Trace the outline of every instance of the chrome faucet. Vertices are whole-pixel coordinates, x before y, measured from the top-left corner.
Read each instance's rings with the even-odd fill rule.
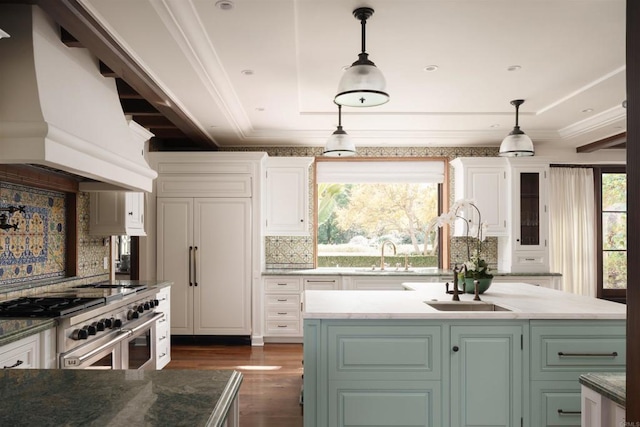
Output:
[[[382,242],[381,249],[381,255],[380,270],[384,270],[385,269],[384,256],[384,251],[386,244],[390,244],[392,246],[393,250],[393,255],[396,255],[397,253],[396,247],[394,243],[390,240],[386,240]]]

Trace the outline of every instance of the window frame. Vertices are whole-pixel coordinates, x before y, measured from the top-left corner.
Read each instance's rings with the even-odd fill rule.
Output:
[[[317,163],[322,162],[352,162],[356,161],[373,163],[378,162],[392,162],[390,161],[405,162],[428,161],[430,162],[439,161],[443,163],[444,169],[444,174],[443,183],[438,184],[438,193],[437,197],[438,209],[438,215],[441,214],[444,206],[449,206],[449,198],[451,186],[449,169],[450,171],[449,159],[446,157],[351,157],[343,158],[321,157],[315,157],[313,172],[313,213],[314,217],[313,236],[313,264],[316,269],[318,265],[318,225],[316,222],[318,214],[318,192]],[[446,225],[439,229],[438,236],[438,244],[441,249],[438,254],[439,269],[448,266],[450,261],[450,248],[449,239],[442,236],[449,236],[449,227]]]
[[[603,249],[602,198],[602,175],[612,173],[619,174],[623,173],[626,175],[626,165],[611,165],[607,166],[593,166],[594,176],[594,182],[596,214],[596,230],[597,276],[596,296],[599,298],[624,303],[626,303],[626,289],[605,289],[603,279]]]

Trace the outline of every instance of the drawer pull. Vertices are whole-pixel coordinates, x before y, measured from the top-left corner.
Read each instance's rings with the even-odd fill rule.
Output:
[[[561,357],[617,357],[618,353],[617,352],[605,353],[570,353],[558,352],[558,356]]]
[[[279,325],[276,327],[281,328],[287,328],[287,325]]]
[[[535,261],[535,258],[525,258],[526,261]]]
[[[288,301],[288,299],[277,299],[278,302],[284,302]]]
[[[565,411],[562,409],[558,409],[557,411],[558,415],[563,416],[570,416],[581,415],[581,411]]]
[[[13,365],[9,366],[4,366],[3,369],[11,369],[19,366],[23,364],[23,361],[18,359]]]
[[[159,356],[159,358],[165,357],[167,354],[168,353],[161,353]]]
[[[159,341],[161,341],[168,338],[167,337],[166,335],[164,336],[159,337]]]
[[[279,283],[276,285],[281,286],[285,286],[288,284],[286,283]]]
[[[289,313],[285,312],[279,312],[276,314],[281,315],[286,315]]]

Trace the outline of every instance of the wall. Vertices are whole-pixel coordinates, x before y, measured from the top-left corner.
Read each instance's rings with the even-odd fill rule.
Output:
[[[25,205],[25,214],[15,212],[8,222],[18,221],[19,230],[0,231],[3,237],[0,243],[0,299],[9,299],[36,293],[56,291],[80,284],[105,280],[109,278],[109,271],[103,268],[103,258],[109,256],[109,246],[103,244],[105,236],[89,236],[89,193],[79,193],[76,200],[77,222],[77,243],[78,247],[77,276],[65,277],[64,267],[65,261],[67,224],[65,218],[65,197],[64,193],[5,183],[0,183],[0,206]]]

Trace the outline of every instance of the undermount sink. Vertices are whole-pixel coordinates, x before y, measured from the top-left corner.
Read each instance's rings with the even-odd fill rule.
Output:
[[[475,311],[512,311],[504,307],[492,303],[484,302],[469,302],[443,301],[433,302],[425,301],[426,304],[435,309],[441,311],[458,311],[462,312]]]

